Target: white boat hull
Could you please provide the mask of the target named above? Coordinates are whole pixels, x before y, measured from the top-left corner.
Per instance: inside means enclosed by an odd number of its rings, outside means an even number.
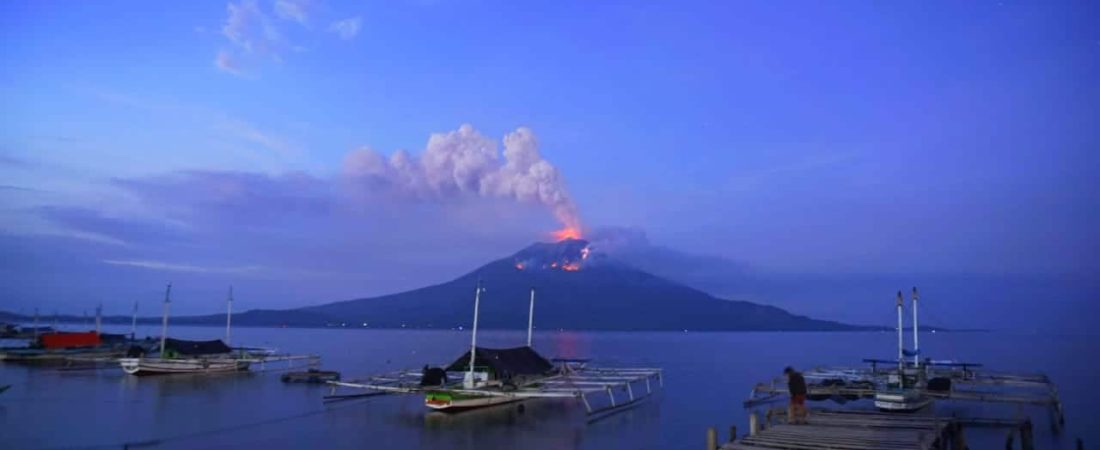
[[[247,371],[249,367],[249,361],[226,358],[196,358],[174,359],[150,358],[123,358],[119,360],[121,368],[127,373],[133,375],[184,374],[222,373],[229,372]]]
[[[881,392],[876,394],[874,403],[876,408],[884,411],[901,412],[911,412],[919,410],[929,405],[933,401],[929,397],[913,392],[891,392],[887,393]]]

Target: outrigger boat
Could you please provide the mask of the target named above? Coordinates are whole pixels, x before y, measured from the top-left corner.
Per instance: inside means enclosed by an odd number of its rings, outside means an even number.
[[[334,388],[328,399],[337,399],[357,396],[337,395],[337,387],[343,387],[367,390],[374,394],[423,394],[426,408],[439,411],[454,412],[488,407],[539,398],[571,398],[582,402],[589,416],[610,414],[631,406],[652,394],[656,385],[663,386],[662,371],[656,368],[608,368],[588,367],[588,360],[572,359],[546,359],[531,347],[532,337],[535,290],[531,290],[527,340],[527,345],[522,347],[495,349],[477,346],[478,314],[482,288],[479,282],[475,292],[474,315],[470,350],[447,366],[430,368],[426,366],[420,371],[404,371],[374,376],[361,380],[328,382]],[[593,406],[591,395],[607,394],[608,406]],[[634,392],[644,386],[644,392]]]
[[[874,399],[875,407],[884,411],[911,412],[920,410],[932,403],[932,399],[926,395],[923,386],[927,384],[927,373],[921,366],[920,360],[917,312],[917,305],[919,297],[916,287],[912,292],[914,351],[908,352],[904,349],[903,324],[903,315],[904,299],[900,290],[897,294],[897,324],[898,348],[897,371],[888,374],[885,388],[876,392]],[[913,356],[913,363],[911,367],[906,366],[905,356]]]
[[[231,322],[232,289],[230,287],[227,311],[226,340],[192,341],[167,338],[167,331],[171,284],[166,289],[159,354],[157,357],[146,357],[140,349],[131,349],[131,354],[117,360],[122,369],[129,374],[138,376],[172,374],[209,374],[247,371],[254,362],[263,365],[268,362],[279,361],[309,360],[309,365],[315,365],[320,362],[318,357],[310,355],[280,355],[266,349],[246,348],[231,348],[226,342],[230,340]]]

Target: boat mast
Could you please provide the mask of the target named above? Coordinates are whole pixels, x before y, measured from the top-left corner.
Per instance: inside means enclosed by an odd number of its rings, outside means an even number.
[[[471,346],[469,368],[467,378],[469,386],[466,387],[473,387],[474,383],[474,372],[478,322],[480,294],[483,290],[481,286],[481,281],[479,280],[476,287],[475,294],[475,304]]]
[[[229,345],[231,336],[231,316],[232,312],[233,292],[233,287],[230,285],[229,290],[227,304],[226,336],[226,344]]]
[[[162,358],[164,358],[166,341],[170,300],[171,282],[167,285],[164,303],[162,323],[162,335],[160,345],[160,354]]]
[[[530,293],[529,320],[528,326],[527,341],[527,346],[530,347],[532,346],[533,314],[534,312],[535,294],[535,290],[532,286]]]
[[[920,361],[918,329],[918,303],[919,295],[916,287],[913,287],[912,292],[913,328],[913,334],[914,350],[913,363],[915,367],[920,367]]]
[[[99,304],[96,309],[95,326],[95,331],[97,335],[101,335],[102,313],[102,304]]]
[[[899,376],[904,369],[903,338],[903,297],[901,291],[898,291],[897,296],[897,326],[898,348],[898,364]]]
[[[37,342],[39,333],[39,320],[38,316],[39,312],[38,308],[34,308],[34,327],[33,334],[34,342]]]
[[[136,327],[138,308],[138,303],[136,300],[134,303],[132,314],[131,341],[136,340]]]

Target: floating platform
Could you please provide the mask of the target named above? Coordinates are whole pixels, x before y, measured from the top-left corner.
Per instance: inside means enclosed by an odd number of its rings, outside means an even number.
[[[282,375],[280,380],[286,383],[297,383],[324,384],[330,381],[339,381],[341,378],[341,373],[334,371],[329,371],[314,369],[310,369],[306,371],[289,372]]]

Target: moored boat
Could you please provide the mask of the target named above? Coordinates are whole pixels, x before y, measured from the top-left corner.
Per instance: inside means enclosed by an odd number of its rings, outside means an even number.
[[[252,347],[232,348],[221,340],[195,341],[167,338],[171,284],[166,289],[159,353],[156,357],[147,357],[144,349],[132,347],[127,357],[118,359],[119,366],[127,373],[135,376],[178,374],[204,374],[248,371],[253,363],[263,365],[268,362],[281,361],[310,360],[311,365],[316,363],[318,357],[306,355],[278,355],[271,350]],[[231,326],[231,305],[227,310],[226,341],[229,341]],[[232,288],[230,288],[228,303],[232,305]]]
[[[534,350],[532,344],[534,293],[532,288],[529,312],[527,346],[501,349],[477,347],[478,313],[482,289],[479,282],[475,294],[473,323],[470,349],[449,365],[442,367],[424,367],[419,371],[402,371],[372,376],[365,380],[331,381],[333,392],[325,400],[336,400],[383,394],[419,394],[424,396],[425,406],[431,410],[453,412],[484,408],[532,399],[571,399],[582,403],[589,416],[612,414],[630,407],[650,396],[655,388],[664,385],[660,368],[609,368],[589,367],[586,359],[554,359],[552,363]],[[357,395],[337,395],[336,387],[364,389],[372,393]],[[592,394],[605,394],[608,404],[593,403]]]
[[[119,358],[119,364],[126,373],[137,376],[152,375],[236,372],[248,370],[250,362],[231,358],[188,358],[182,359],[160,358]]]

